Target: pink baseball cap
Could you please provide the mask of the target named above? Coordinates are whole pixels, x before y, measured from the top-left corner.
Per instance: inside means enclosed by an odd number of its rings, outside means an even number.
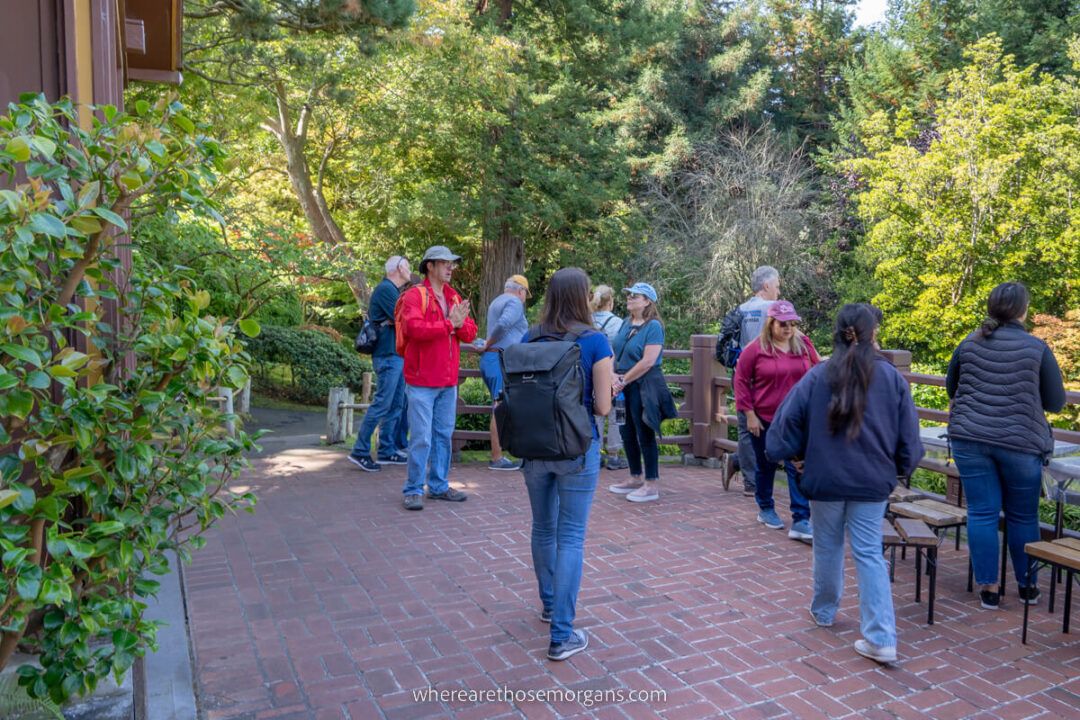
[[[773,303],[769,308],[767,313],[769,317],[773,318],[780,321],[801,321],[800,317],[796,312],[792,303],[784,300],[780,300]]]

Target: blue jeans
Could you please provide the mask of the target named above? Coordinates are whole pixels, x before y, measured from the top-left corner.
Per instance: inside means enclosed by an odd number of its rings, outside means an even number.
[[[750,435],[755,454],[756,466],[755,500],[762,511],[774,509],[773,491],[778,464],[767,457],[765,451],[766,434],[771,423],[759,418],[762,428],[759,436]],[[791,514],[794,522],[810,519],[811,513],[809,502],[797,486],[798,473],[791,462],[784,463],[789,493]]]
[[[980,585],[994,585],[998,583],[999,515],[1004,508],[1008,543],[1014,574],[1020,586],[1035,585],[1037,576],[1026,578],[1028,559],[1023,546],[1040,539],[1038,512],[1043,463],[1040,456],[1008,449],[982,442],[952,439],[951,448],[968,504],[968,542],[975,582]]]
[[[583,546],[589,514],[597,483],[600,466],[600,443],[595,438],[586,454],[574,460],[558,461],[525,460],[523,470],[533,516],[531,539],[532,556],[542,605],[552,613],[550,636],[552,643],[561,643],[569,638],[572,630],[583,565]]]
[[[897,640],[892,594],[887,565],[882,552],[882,522],[887,502],[826,501],[811,501],[814,524],[813,559],[814,593],[810,611],[820,623],[832,623],[838,608],[844,588],[844,531],[846,526],[858,579],[861,632],[866,640],[879,647],[895,646]]]
[[[371,437],[377,425],[380,429],[378,454],[379,458],[386,458],[405,448],[399,443],[400,435],[399,428],[405,402],[405,384],[403,376],[403,358],[395,354],[387,356],[373,357],[372,363],[376,378],[375,394],[370,406],[364,416],[351,454],[356,457],[371,457]]]
[[[491,396],[493,403],[497,400],[502,388],[502,375],[501,366],[499,360],[499,353],[495,351],[489,351],[482,354],[479,363],[482,378]]]
[[[456,412],[457,386],[438,388],[405,385],[408,399],[408,419],[410,434],[407,478],[403,490],[404,495],[423,495],[426,474],[428,491],[433,495],[447,492],[451,450],[451,437],[455,426]]]

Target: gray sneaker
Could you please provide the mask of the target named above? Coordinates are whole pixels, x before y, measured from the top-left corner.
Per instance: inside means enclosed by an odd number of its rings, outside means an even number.
[[[496,461],[489,462],[488,469],[493,470],[511,471],[520,470],[522,466],[521,462],[512,461],[505,457],[503,457]]]
[[[584,630],[572,630],[570,637],[558,644],[551,643],[547,652],[548,659],[558,661],[564,660],[582,651],[587,648],[589,642],[588,637]]]
[[[405,509],[415,511],[423,510],[423,496],[416,494],[405,495],[403,502]]]

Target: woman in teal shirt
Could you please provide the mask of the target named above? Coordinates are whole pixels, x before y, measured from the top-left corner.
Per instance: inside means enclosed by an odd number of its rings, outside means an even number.
[[[664,330],[657,308],[657,293],[651,284],[640,282],[624,290],[627,294],[628,317],[613,342],[616,375],[612,389],[614,394],[623,393],[626,407],[626,422],[620,429],[631,474],[629,481],[608,486],[611,492],[625,495],[630,502],[647,502],[658,500],[659,452],[657,438],[662,420],[678,416],[660,368],[664,337]]]

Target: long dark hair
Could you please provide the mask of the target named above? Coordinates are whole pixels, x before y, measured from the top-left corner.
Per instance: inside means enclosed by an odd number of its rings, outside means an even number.
[[[558,269],[550,278],[539,322],[539,331],[544,334],[560,335],[573,332],[579,332],[593,327],[591,310],[589,305],[590,293],[590,279],[584,271],[576,267]]]
[[[981,335],[985,338],[990,336],[999,327],[1009,322],[1018,320],[1028,311],[1030,296],[1026,286],[1018,282],[1007,282],[998,285],[990,293],[987,303],[987,317],[983,322],[980,328]]]
[[[837,434],[845,429],[849,440],[855,439],[861,430],[869,385],[874,372],[876,352],[873,342],[874,331],[878,324],[874,314],[866,304],[847,304],[841,308],[837,316],[833,340],[833,353],[826,366],[826,375],[831,392],[831,398],[828,405],[827,420],[830,433]]]

